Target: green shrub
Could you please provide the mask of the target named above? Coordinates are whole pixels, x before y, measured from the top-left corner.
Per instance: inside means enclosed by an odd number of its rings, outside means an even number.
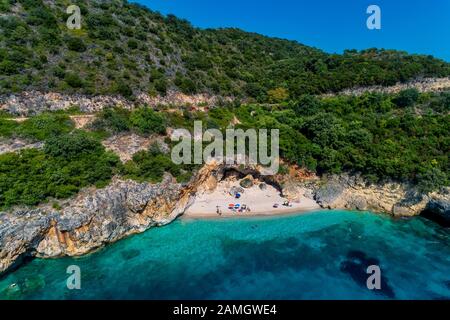
[[[112,108],[107,108],[102,110],[94,122],[91,126],[94,130],[100,130],[109,131],[115,133],[123,132],[130,130],[130,119],[129,121],[130,113],[128,110],[117,107]]]
[[[11,137],[14,133],[18,125],[17,122],[1,118],[0,119],[0,137]]]
[[[131,124],[132,128],[136,130],[139,133],[147,135],[148,134],[158,133],[159,134],[164,134],[166,130],[165,119],[161,115],[157,113],[152,109],[148,107],[144,107],[136,109],[132,113],[130,119]]]
[[[166,95],[167,91],[167,89],[168,85],[166,80],[164,79],[159,79],[154,82],[155,89],[162,95]]]
[[[133,94],[133,92],[129,85],[124,81],[119,81],[118,85],[117,83],[117,88],[116,92],[124,97],[128,98],[132,96]]]
[[[21,68],[20,65],[12,61],[6,59],[1,62],[0,63],[0,72],[3,74],[10,75],[17,74]]]
[[[67,198],[77,193],[82,188],[91,185],[95,185],[101,187],[107,184],[114,173],[119,162],[117,156],[97,150],[88,151],[75,158],[55,157],[42,151],[31,149],[25,149],[18,153],[9,153],[0,155],[0,208],[7,208],[14,205],[35,205],[51,198]]]
[[[417,178],[419,190],[424,193],[429,193],[437,190],[442,186],[448,185],[448,176],[438,168],[432,167],[434,168],[430,168],[424,172],[419,174]]]
[[[161,182],[165,172],[170,172],[175,178],[181,174],[181,167],[174,164],[169,156],[161,153],[158,147],[153,146],[147,151],[140,151],[134,155],[132,161],[127,162],[124,166],[122,173],[125,177],[140,181],[149,181],[154,183]]]
[[[11,4],[10,6],[10,1],[8,0],[0,0],[0,12],[7,12],[10,10]]]
[[[63,134],[56,136],[55,135],[50,137],[46,140],[44,151],[46,154],[55,158],[59,157],[67,159],[73,159],[77,158],[82,157],[87,154],[99,154],[104,152],[104,148],[101,143],[94,139],[89,136],[86,132],[80,131],[76,131],[72,133]]]
[[[397,106],[402,107],[406,107],[411,106],[415,103],[416,103],[419,97],[419,92],[415,89],[407,89],[402,91],[398,94],[398,95],[393,101]]]
[[[81,38],[75,37],[70,37],[66,40],[66,44],[69,50],[75,51],[78,52],[83,52],[86,50],[86,46]]]
[[[66,83],[70,86],[74,88],[82,88],[84,83],[83,82],[82,80],[77,74],[73,73],[66,73],[65,78],[64,78]]]
[[[136,40],[132,39],[131,39],[127,42],[127,46],[131,49],[137,49],[138,47],[138,42]]]
[[[42,141],[49,138],[54,135],[58,135],[69,132],[74,129],[74,125],[70,118],[66,115],[60,114],[46,113],[34,116],[19,124],[18,123],[15,132],[16,134],[23,137]]]

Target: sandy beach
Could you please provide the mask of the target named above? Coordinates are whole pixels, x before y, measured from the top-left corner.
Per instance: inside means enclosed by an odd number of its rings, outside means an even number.
[[[239,189],[239,181],[220,181],[214,191],[205,191],[197,194],[194,202],[183,215],[184,218],[207,218],[230,217],[260,216],[289,214],[320,209],[320,207],[314,200],[307,198],[300,194],[298,200],[290,202],[290,206],[282,206],[288,199],[281,196],[279,191],[271,185],[267,185],[263,188],[256,184],[249,188],[244,189],[239,200],[230,194],[230,190],[234,187]],[[229,209],[230,204],[238,204],[241,206],[245,205],[250,211],[244,210],[243,212],[235,211]],[[275,204],[279,204],[277,208],[273,208]],[[218,214],[218,209],[221,214]]]

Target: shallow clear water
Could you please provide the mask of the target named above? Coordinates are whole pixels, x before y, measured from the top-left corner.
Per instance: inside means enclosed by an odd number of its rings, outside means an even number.
[[[146,232],[115,243],[96,253],[76,259],[66,258],[47,260],[36,259],[17,270],[0,279],[0,298],[5,299],[393,299],[450,299],[450,231],[422,218],[406,220],[394,220],[386,216],[344,211],[321,211],[302,215],[265,218],[244,218],[224,220],[179,220],[166,227],[152,229]],[[367,267],[374,264],[379,265],[382,273],[382,288],[379,292],[366,289]],[[66,268],[70,265],[78,265],[81,269],[81,290],[68,290],[66,286]]]

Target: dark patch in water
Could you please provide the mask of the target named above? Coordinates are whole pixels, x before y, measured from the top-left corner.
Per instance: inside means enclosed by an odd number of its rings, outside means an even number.
[[[126,250],[121,252],[121,254],[124,260],[129,260],[136,257],[140,255],[140,251],[136,249],[129,249],[131,250]]]
[[[20,268],[24,267],[28,264],[32,262],[34,259],[35,258],[30,255],[23,255],[17,259],[5,272],[1,273],[0,274],[0,281],[7,277],[9,275],[13,273],[19,269]]]
[[[446,215],[436,213],[434,210],[426,209],[420,214],[420,215],[425,218],[436,223],[441,226],[445,228],[450,228],[450,219],[447,213],[447,217]]]
[[[341,263],[340,268],[341,271],[350,275],[353,280],[359,285],[364,288],[367,288],[367,280],[370,275],[371,274],[367,274],[367,268],[372,265],[380,265],[379,259],[368,257],[363,251],[349,251],[347,255],[346,260]],[[383,272],[381,272],[381,290],[374,290],[375,293],[380,293],[391,299],[395,299],[395,294],[392,288],[389,286],[388,281]]]
[[[267,272],[276,273],[288,269],[298,270],[301,269],[311,269],[322,266],[326,263],[325,259],[318,250],[305,244],[300,242],[297,238],[290,237],[285,239],[277,239],[259,242],[243,240],[236,240],[227,238],[222,240],[222,252],[231,269],[229,271],[234,274],[237,271],[247,274],[249,272]],[[221,271],[226,273],[226,270]]]
[[[450,289],[450,280],[446,281],[444,283],[447,288]]]

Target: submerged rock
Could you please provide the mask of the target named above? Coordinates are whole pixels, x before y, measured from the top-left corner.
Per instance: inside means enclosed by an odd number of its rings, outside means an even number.
[[[367,280],[369,276],[367,270],[368,266],[380,266],[380,262],[376,258],[368,257],[365,252],[359,251],[348,251],[345,261],[341,262],[340,268],[341,272],[346,273],[361,287],[367,289]],[[374,292],[385,296],[391,299],[395,299],[395,292],[389,284],[388,278],[386,277],[384,272],[381,272],[381,277],[380,281],[381,287],[379,290],[375,290]]]

